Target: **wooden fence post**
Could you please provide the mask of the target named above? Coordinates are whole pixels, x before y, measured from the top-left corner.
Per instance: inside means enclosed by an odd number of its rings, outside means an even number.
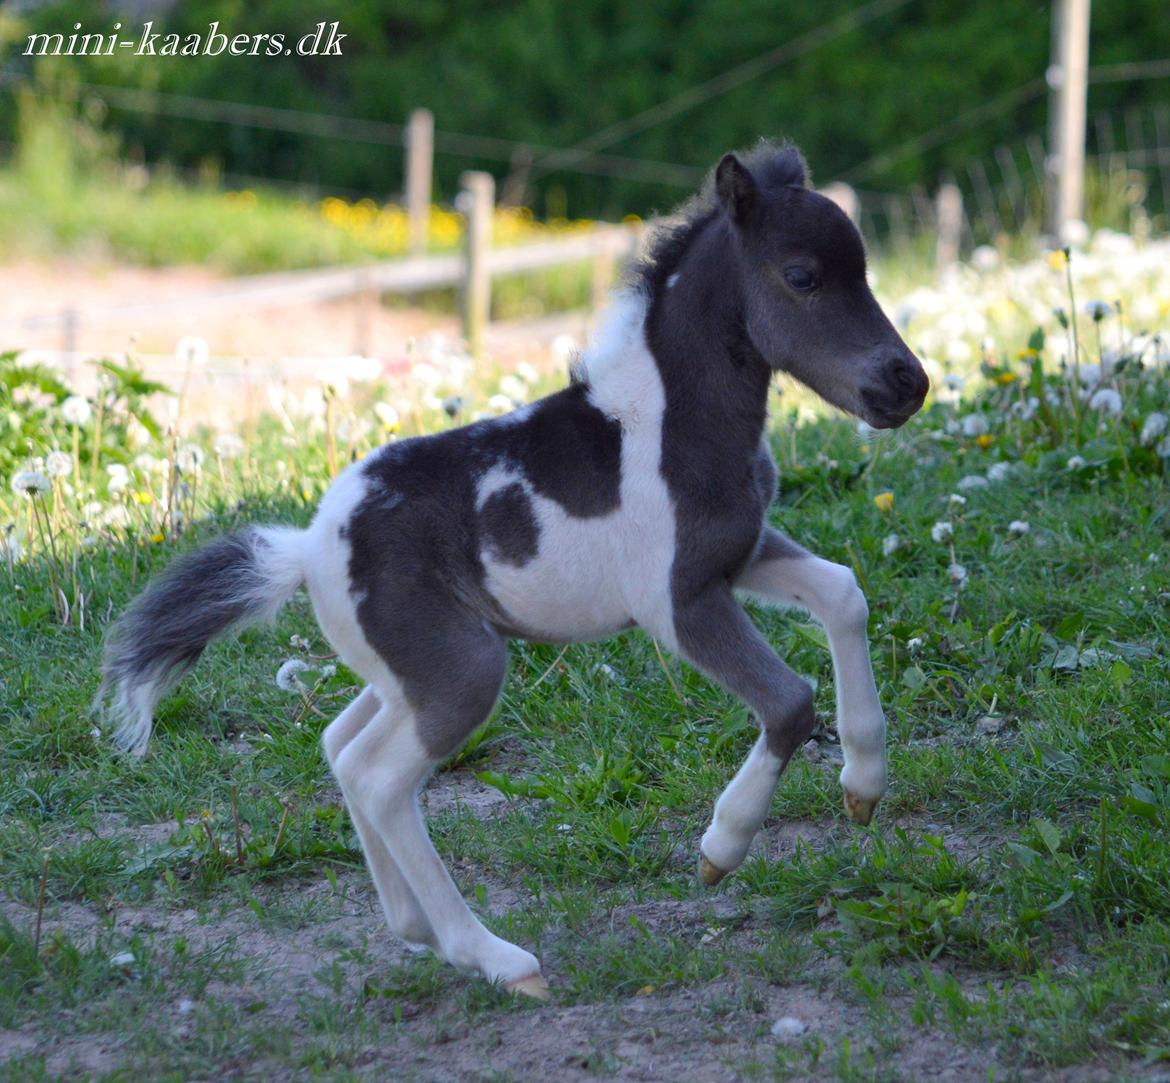
[[[859,200],[855,189],[847,183],[836,181],[828,184],[819,190],[821,194],[838,205],[843,212],[856,224],[860,222],[860,211]]]
[[[406,136],[407,161],[406,166],[406,198],[409,222],[409,249],[412,255],[424,254],[426,248],[432,191],[433,161],[433,138],[434,124],[433,115],[428,109],[416,109],[410,114]]]
[[[959,256],[963,215],[963,204],[961,190],[953,182],[946,182],[940,186],[936,196],[936,211],[937,233],[935,259],[937,270],[941,271],[955,263]]]
[[[495,180],[489,173],[473,171],[462,174],[459,208],[466,217],[465,253],[466,263],[462,295],[463,332],[472,356],[478,358],[482,353],[484,331],[490,316],[491,280],[487,262],[491,239]]]
[[[1090,12],[1090,0],[1059,0],[1053,5],[1052,62],[1047,74],[1050,89],[1049,161],[1053,176],[1049,209],[1049,227],[1058,240],[1067,223],[1081,219],[1084,213],[1083,196]]]

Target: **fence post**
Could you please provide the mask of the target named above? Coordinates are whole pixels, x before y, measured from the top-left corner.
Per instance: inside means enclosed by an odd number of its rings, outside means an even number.
[[[494,179],[489,173],[472,171],[462,174],[459,208],[466,217],[465,253],[466,263],[462,295],[463,332],[472,356],[478,358],[482,352],[484,331],[490,315],[491,279],[487,261],[490,247],[494,194]]]
[[[1049,227],[1058,238],[1067,223],[1084,217],[1083,194],[1090,10],[1090,0],[1059,0],[1053,5],[1052,62],[1046,75],[1050,88],[1050,124],[1049,167],[1053,174],[1049,207]]]
[[[859,223],[859,201],[855,189],[847,183],[836,181],[830,183],[819,190],[821,194],[832,201],[853,221],[855,225]]]
[[[936,196],[936,211],[937,233],[935,257],[936,269],[941,271],[954,264],[959,256],[963,214],[962,194],[958,186],[951,182],[941,184]]]
[[[371,355],[371,332],[377,300],[377,294],[374,288],[373,275],[368,267],[362,267],[355,272],[355,328],[353,353],[366,358]]]
[[[434,124],[433,115],[429,110],[419,108],[410,113],[406,136],[407,161],[406,172],[406,198],[409,221],[409,247],[411,254],[418,255],[424,253],[426,248],[432,188],[433,160],[433,138]]]

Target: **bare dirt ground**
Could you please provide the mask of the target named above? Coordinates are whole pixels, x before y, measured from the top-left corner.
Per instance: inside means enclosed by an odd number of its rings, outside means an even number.
[[[232,1010],[248,1014],[264,1029],[302,1026],[306,1002],[316,997],[347,1005],[363,997],[377,1038],[362,1048],[349,1070],[359,1078],[461,1083],[468,1080],[583,1081],[596,1078],[675,1083],[718,1083],[760,1078],[808,1080],[847,1078],[935,1081],[942,1083],[989,1079],[1098,1083],[1117,1078],[1112,1068],[1087,1066],[1061,1071],[1007,1067],[996,1044],[977,1049],[955,1043],[939,1028],[912,1025],[908,998],[890,997],[896,1026],[877,1043],[864,1007],[832,986],[841,963],[823,957],[787,984],[751,981],[749,995],[730,975],[694,989],[643,988],[626,997],[597,1003],[572,1003],[554,963],[546,971],[555,991],[552,1003],[517,1002],[511,1011],[467,1014],[460,999],[473,994],[474,977],[431,999],[378,988],[379,976],[397,968],[423,965],[418,952],[388,936],[367,873],[357,869],[337,872],[335,885],[310,874],[295,885],[256,889],[259,910],[222,894],[205,910],[123,906],[110,915],[89,904],[59,903],[46,911],[45,936],[59,930],[80,941],[112,921],[117,932],[168,945],[183,937],[191,953],[224,952],[242,963],[242,979],[210,982],[200,998],[157,1004],[158,1015],[176,1041],[194,1032],[200,1013]],[[585,935],[692,936],[696,941],[718,929],[715,949],[733,959],[765,941],[768,919],[743,907],[732,884],[705,897],[628,904],[588,922]],[[120,1071],[122,1041],[116,1032],[48,1036],[27,1028],[0,1031],[0,1065],[11,1056],[41,1055],[55,1078],[86,1078]],[[478,817],[492,817],[507,800],[461,769],[433,779],[424,797],[429,814],[461,807]],[[843,825],[773,819],[757,839],[755,850],[781,861],[797,844],[821,848]],[[452,871],[466,893],[477,882],[487,887],[487,911],[497,915],[533,901],[524,886],[496,881],[482,868],[467,869],[455,860]],[[873,1053],[879,1071],[842,1077],[840,1065],[799,1054],[782,1066],[785,1050],[838,1049],[847,1038],[858,1057]],[[288,1065],[242,1055],[230,1078],[276,1080],[300,1078]],[[145,848],[166,840],[178,825],[167,823],[131,829],[110,821],[97,830],[130,834]],[[782,1017],[795,1017],[808,1029],[800,1037],[775,1037],[771,1025]],[[31,920],[31,909],[7,900],[0,905],[8,918],[22,926]],[[978,995],[987,975],[957,975],[969,994]],[[1140,1067],[1127,1078],[1166,1079],[1153,1065]]]

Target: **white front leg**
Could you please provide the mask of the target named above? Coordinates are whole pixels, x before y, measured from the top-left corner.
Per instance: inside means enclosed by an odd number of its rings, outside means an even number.
[[[744,572],[734,585],[766,604],[804,607],[826,630],[833,663],[837,698],[837,724],[845,760],[841,775],[847,811],[856,822],[868,823],[887,786],[885,723],[873,675],[867,638],[868,606],[851,570],[803,551],[775,531],[769,530],[760,556]]]

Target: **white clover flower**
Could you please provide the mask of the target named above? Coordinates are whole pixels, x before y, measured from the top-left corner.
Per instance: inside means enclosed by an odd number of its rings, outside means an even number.
[[[243,453],[245,445],[243,440],[237,435],[233,433],[221,433],[216,438],[213,445],[215,453],[220,459],[236,459]]]
[[[1071,471],[1077,471],[1083,469],[1087,464],[1085,459],[1079,455],[1074,455],[1069,458],[1066,463],[1066,468]]]
[[[301,694],[304,690],[304,686],[297,675],[312,669],[304,660],[293,658],[285,661],[279,668],[275,678],[276,685],[280,690]]]
[[[501,394],[497,394],[490,397],[486,403],[488,410],[498,415],[509,413],[514,409],[514,403],[506,396]]]
[[[1149,413],[1143,424],[1140,435],[1140,442],[1142,446],[1150,446],[1166,431],[1168,422],[1167,415],[1157,411]]]
[[[882,544],[882,551],[884,556],[889,557],[901,547],[901,540],[898,535],[893,533],[886,536]]]
[[[958,482],[957,486],[959,490],[968,491],[985,487],[989,484],[987,478],[979,475],[966,475]]]
[[[1030,525],[1027,521],[1019,520],[1014,520],[1009,523],[1008,530],[1010,534],[1017,536],[1022,536],[1030,532]]]
[[[1006,462],[998,462],[990,466],[987,472],[988,481],[999,482],[1005,481],[1009,477],[1012,468],[1010,463]]]
[[[951,581],[957,588],[961,589],[966,585],[968,577],[967,571],[963,565],[956,563],[951,563],[948,568],[948,573]]]
[[[939,544],[943,544],[950,541],[953,538],[954,532],[952,521],[947,520],[935,522],[931,530],[931,536],[933,541]]]
[[[990,428],[986,417],[981,414],[970,414],[963,418],[961,422],[961,429],[964,436],[971,438],[986,434]]]
[[[178,362],[184,366],[199,367],[207,362],[209,355],[209,348],[207,342],[199,336],[184,336],[175,346],[175,356]]]
[[[1120,415],[1122,411],[1122,402],[1120,394],[1113,388],[1101,388],[1094,392],[1088,402],[1090,408],[1114,415]]]
[[[50,478],[66,477],[72,472],[73,460],[71,453],[55,450],[46,455],[45,472]]]
[[[15,474],[12,479],[11,486],[14,492],[23,494],[31,497],[36,494],[43,494],[49,491],[51,487],[50,479],[39,470],[25,470]]]
[[[961,508],[967,504],[967,498],[957,493],[951,493],[948,499],[948,503],[953,506]]]
[[[199,471],[204,461],[204,451],[196,445],[188,444],[178,449],[176,456],[176,467],[183,473],[194,473]]]
[[[61,405],[61,411],[63,419],[68,425],[79,427],[86,425],[92,416],[92,408],[86,399],[77,395],[71,395],[64,400]]]
[[[400,417],[398,412],[394,407],[387,403],[382,401],[378,401],[373,405],[373,410],[379,421],[384,428],[392,430],[397,429],[400,423]]]

